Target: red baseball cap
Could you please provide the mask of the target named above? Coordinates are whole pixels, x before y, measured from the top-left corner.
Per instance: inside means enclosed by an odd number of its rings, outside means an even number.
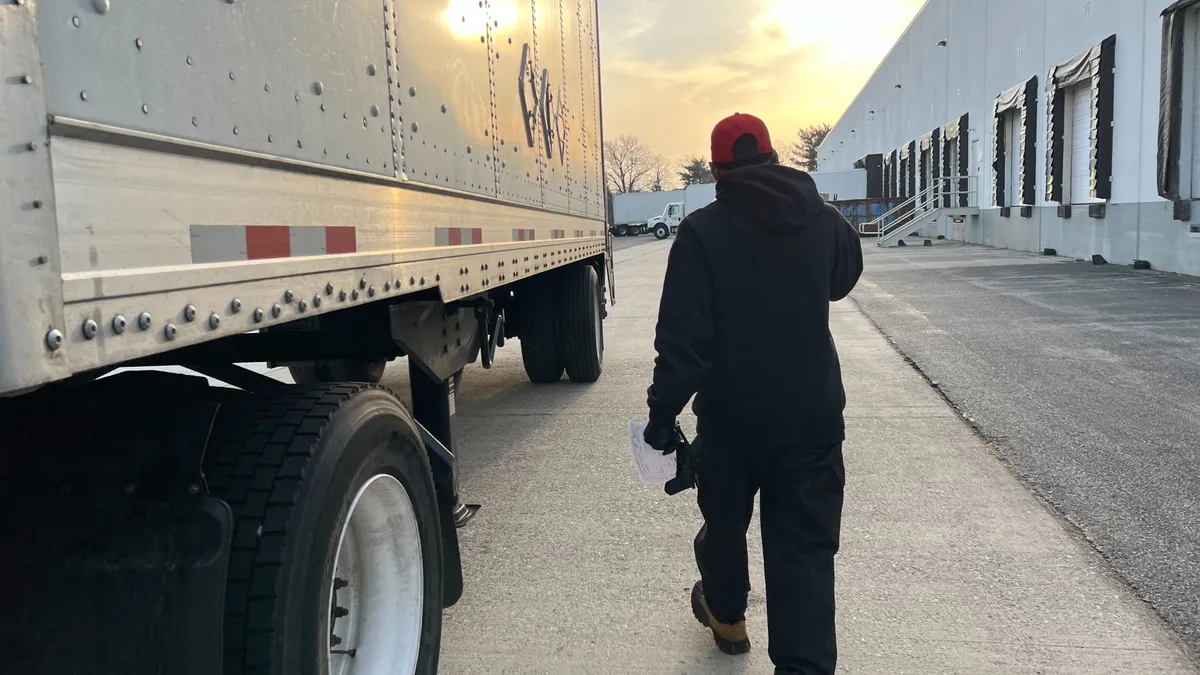
[[[739,159],[749,159],[742,157],[735,157],[734,148],[735,143],[746,134],[752,135],[757,140],[757,150],[759,154],[766,154],[774,152],[768,129],[762,120],[752,115],[740,113],[736,113],[722,120],[714,127],[711,138],[711,148],[712,162],[716,164],[723,164],[733,162]]]

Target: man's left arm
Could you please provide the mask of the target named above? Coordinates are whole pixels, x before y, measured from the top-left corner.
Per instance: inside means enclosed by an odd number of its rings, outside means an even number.
[[[860,234],[834,207],[827,207],[826,217],[833,220],[835,247],[830,279],[830,302],[837,302],[847,297],[857,284],[863,271],[863,258]]]
[[[676,419],[691,398],[700,389],[711,367],[710,344],[713,331],[712,310],[712,283],[708,260],[697,237],[692,223],[685,222],[679,229],[670,253],[660,305],[655,344],[657,353],[652,384],[647,394],[650,411],[649,439],[651,430],[661,433],[667,428],[673,433]]]

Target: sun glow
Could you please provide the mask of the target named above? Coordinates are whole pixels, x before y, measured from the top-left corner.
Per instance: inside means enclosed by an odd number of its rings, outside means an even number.
[[[757,18],[755,25],[767,50],[775,53],[802,48],[818,48],[828,61],[841,62],[869,60],[877,61],[895,38],[908,15],[900,3],[877,0],[840,0],[834,3],[823,0],[778,0]]]
[[[445,24],[456,38],[477,40],[485,31],[489,18],[494,23],[493,28],[494,33],[504,33],[511,29],[517,18],[517,9],[513,0],[490,0],[489,7],[485,7],[477,0],[449,0],[442,16]]]

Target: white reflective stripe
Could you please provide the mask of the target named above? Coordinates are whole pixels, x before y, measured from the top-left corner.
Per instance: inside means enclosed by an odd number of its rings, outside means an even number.
[[[291,257],[304,256],[324,255],[326,251],[326,229],[322,227],[289,227],[290,249]]]
[[[193,263],[198,264],[219,262],[244,261],[248,259],[245,227],[225,225],[191,225],[190,230],[191,257]]]

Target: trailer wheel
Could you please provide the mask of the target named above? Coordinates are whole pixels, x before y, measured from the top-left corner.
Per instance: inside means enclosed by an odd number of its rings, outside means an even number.
[[[654,229],[654,236],[659,240],[663,240],[667,239],[670,235],[670,228],[665,224],[657,224]]]
[[[382,388],[359,384],[288,388],[290,392],[271,397],[249,397],[223,407],[214,428],[204,466],[213,494],[231,505],[236,523],[225,598],[224,675],[290,675],[395,673],[431,675],[437,671],[442,615],[442,559],[440,523],[430,465],[411,417],[396,397]]]
[[[624,237],[629,235],[629,230],[628,226],[624,225],[617,225],[615,229],[615,236],[620,237]]]
[[[539,278],[526,282],[520,295],[519,334],[523,364],[528,377],[533,384],[547,384],[557,382],[561,379],[564,369],[564,363],[559,350],[559,307],[555,300],[554,289],[548,278]]]
[[[302,385],[312,385],[326,383],[359,382],[378,384],[382,379],[387,364],[386,360],[367,360],[343,359],[331,361],[312,362],[307,364],[289,366],[289,370],[295,382]]]
[[[588,264],[577,264],[563,271],[560,280],[560,311],[563,318],[562,349],[566,372],[572,383],[591,383],[597,381],[601,375],[604,349],[601,294],[596,269]]]

